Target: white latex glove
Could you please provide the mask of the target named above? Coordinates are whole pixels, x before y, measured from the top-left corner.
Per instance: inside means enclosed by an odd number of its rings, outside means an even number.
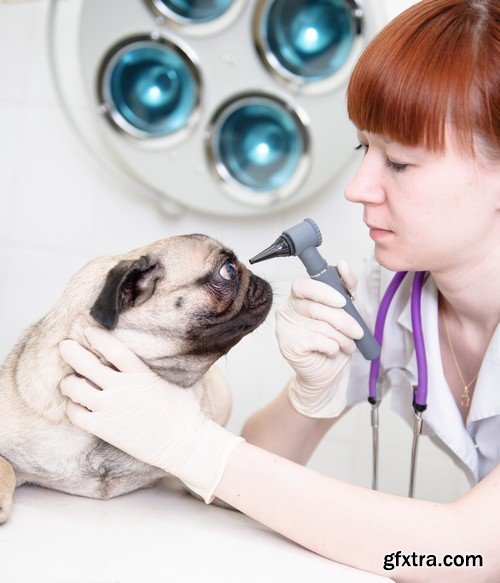
[[[141,359],[120,341],[105,330],[93,327],[85,329],[85,334],[91,344],[105,359],[116,367],[118,372],[101,363],[97,357],[74,340],[64,340],[59,345],[61,356],[76,372],[86,378],[70,375],[60,382],[60,391],[69,398],[66,411],[71,422],[138,459],[162,469],[180,478],[185,484],[209,503],[214,499],[213,493],[221,478],[231,453],[244,439],[229,432],[205,416],[192,390],[179,387],[164,380],[154,373]],[[87,379],[102,389],[92,386]]]
[[[326,284],[308,277],[301,277],[293,282],[290,297],[276,312],[276,333],[281,353],[297,373],[289,385],[289,396],[292,406],[303,415],[316,418],[337,417],[345,407],[347,386],[349,380],[351,355],[357,349],[353,339],[363,338],[363,330],[353,317],[341,308],[347,303],[341,294]],[[358,279],[343,260],[337,265],[341,276],[351,293],[356,289]]]

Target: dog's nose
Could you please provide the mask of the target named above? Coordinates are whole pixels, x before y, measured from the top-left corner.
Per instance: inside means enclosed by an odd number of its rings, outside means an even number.
[[[245,303],[247,308],[251,309],[255,309],[269,301],[272,297],[272,291],[268,282],[257,276],[251,274],[249,281],[249,285]]]

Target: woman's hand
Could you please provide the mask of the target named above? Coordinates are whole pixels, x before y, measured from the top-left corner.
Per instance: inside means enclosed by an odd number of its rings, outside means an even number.
[[[289,396],[294,409],[307,416],[319,418],[334,417],[340,414],[345,406],[345,397],[350,371],[350,357],[356,348],[354,340],[363,337],[363,330],[353,317],[342,309],[346,302],[344,296],[326,284],[304,276],[293,282],[290,296],[285,304],[276,310],[276,333],[280,349],[283,355],[297,373],[289,386]],[[351,293],[357,288],[357,278],[344,261],[339,263],[338,268],[341,276]]]
[[[74,424],[146,463],[157,466],[178,477],[191,489],[202,496],[208,504],[212,501],[215,488],[219,482],[230,454],[243,439],[232,434],[206,417],[201,410],[192,390],[179,387],[168,382],[157,375],[134,353],[107,331],[97,328],[86,328],[85,334],[90,343],[105,359],[116,367],[117,371],[102,364],[97,357],[73,340],[64,340],[59,344],[61,356],[82,378],[73,374],[66,377],[60,383],[60,391],[70,398],[67,405],[67,416]]]

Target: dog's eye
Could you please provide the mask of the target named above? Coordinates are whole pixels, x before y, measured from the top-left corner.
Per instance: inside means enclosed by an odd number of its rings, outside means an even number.
[[[219,271],[219,273],[224,279],[229,280],[234,280],[238,276],[238,272],[236,266],[232,263],[228,261],[223,265]]]

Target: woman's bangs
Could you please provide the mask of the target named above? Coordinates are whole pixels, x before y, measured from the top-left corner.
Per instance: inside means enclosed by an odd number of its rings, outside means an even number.
[[[498,147],[498,128],[494,118],[499,114],[488,104],[495,103],[498,92],[498,60],[485,45],[472,24],[479,18],[476,13],[467,9],[464,2],[457,8],[457,2],[438,0],[420,4],[418,10],[408,9],[391,22],[372,40],[359,59],[351,76],[347,91],[347,105],[349,118],[360,130],[382,135],[410,147],[422,146],[432,151],[445,152],[446,123],[451,122],[455,131],[459,147],[475,156],[474,135],[476,131]]]
[[[458,94],[462,96],[461,103],[457,103],[457,88],[453,84],[460,85],[459,80],[451,75],[444,76],[446,70],[449,74],[452,63],[447,63],[441,54],[440,64],[435,63],[436,55],[426,55],[423,50],[418,54],[411,50],[397,51],[393,48],[387,52],[376,46],[363,54],[354,71],[348,87],[348,113],[350,118],[359,129],[384,136],[410,147],[423,146],[432,151],[444,151],[445,143],[445,121],[457,108],[463,112],[466,106],[463,89]],[[465,131],[470,133],[470,128],[462,127]]]

